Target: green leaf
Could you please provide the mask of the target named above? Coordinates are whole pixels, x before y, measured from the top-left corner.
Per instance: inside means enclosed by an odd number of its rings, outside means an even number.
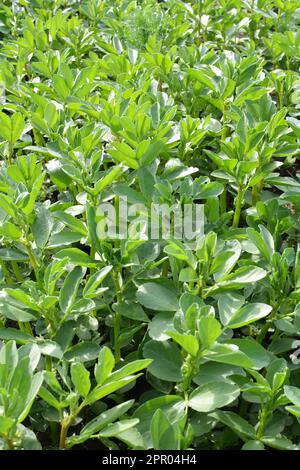
[[[0,112],[0,134],[1,138],[7,141],[10,141],[11,139],[11,121],[8,115],[1,111]]]
[[[178,303],[176,293],[173,288],[167,285],[156,282],[147,282],[139,286],[136,296],[138,301],[144,306],[152,310],[169,311],[176,311],[178,307]]]
[[[239,328],[246,325],[256,321],[269,315],[272,310],[272,307],[266,304],[258,303],[251,303],[253,304],[248,304],[236,311],[233,315],[229,320],[229,321],[226,325],[227,328]]]
[[[241,367],[248,368],[253,367],[253,363],[247,356],[247,355],[242,352],[237,345],[231,344],[222,344],[216,343],[211,347],[209,351],[206,351],[202,354],[205,359],[226,364],[237,365]]]
[[[150,323],[148,332],[151,339],[158,341],[163,341],[168,339],[169,337],[166,332],[174,330],[174,312],[163,312],[155,315]]]
[[[269,262],[270,262],[275,251],[274,242],[273,238],[269,231],[263,226],[259,224],[260,234],[252,228],[248,228],[247,233],[250,239],[258,249],[263,257]]]
[[[84,238],[87,234],[87,230],[83,222],[79,219],[65,212],[61,211],[56,211],[54,212],[53,213],[53,217],[58,219],[64,223],[64,224],[75,232],[80,233]]]
[[[121,433],[130,429],[138,424],[139,420],[137,419],[126,419],[128,420],[123,420],[116,423],[110,424],[104,429],[103,430],[99,432],[99,437],[107,438],[112,437],[116,437]]]
[[[278,450],[299,450],[298,446],[292,443],[288,438],[284,437],[276,437],[274,438],[264,437],[260,440],[267,446]]]
[[[216,87],[215,81],[214,81],[213,77],[209,76],[208,71],[199,69],[188,69],[187,72],[188,76],[196,80],[213,91],[215,91]]]
[[[88,439],[91,435],[95,434],[109,424],[115,421],[120,417],[126,413],[132,406],[135,400],[129,400],[101,413],[101,414],[85,425],[81,431],[79,438],[81,438],[78,443],[83,442]]]
[[[33,337],[29,334],[13,328],[7,327],[5,328],[0,328],[0,339],[8,341],[9,340],[13,340],[17,342],[18,343],[24,344],[32,341]]]
[[[195,389],[191,394],[189,398],[189,406],[193,409],[199,412],[210,412],[216,409],[227,405],[231,403],[239,396],[240,392],[238,385],[221,382],[214,382],[202,385]]]
[[[238,347],[241,353],[250,360],[252,364],[250,368],[258,370],[268,366],[270,362],[270,354],[265,350],[263,346],[258,343],[258,342],[251,338],[238,338],[226,341],[226,342],[222,344],[231,347]]]
[[[82,235],[81,234],[77,232],[77,233],[69,231],[61,231],[63,232],[56,233],[51,236],[48,242],[47,247],[49,249],[58,248],[56,247],[61,247],[64,245],[69,245],[78,242],[82,239]]]
[[[234,101],[234,105],[237,106],[242,106],[242,104],[246,101],[244,100],[249,100],[253,101],[259,99],[268,92],[269,92],[273,89],[263,87],[258,85],[254,85],[252,84],[248,86],[240,93],[237,93],[237,96]]]
[[[0,314],[1,314],[5,317],[18,322],[27,322],[31,321],[36,320],[36,314],[33,313],[35,312],[30,311],[30,312],[25,309],[21,304],[17,304],[20,306],[17,306],[11,303],[7,297],[0,297]]]
[[[128,384],[133,381],[138,377],[136,376],[129,376],[114,382],[109,383],[105,384],[102,386],[94,388],[85,399],[85,403],[88,405],[100,400],[106,396],[111,394],[120,389],[124,387]]]
[[[28,254],[13,248],[0,248],[0,259],[4,261],[14,261],[23,262],[28,261]]]
[[[220,291],[236,289],[240,289],[247,285],[257,282],[267,276],[267,272],[263,269],[255,266],[244,266],[237,269],[234,273],[224,276],[221,281],[211,288],[206,290],[206,297],[212,293],[216,293],[216,291]]]
[[[295,405],[299,407],[300,407],[300,389],[294,386],[290,386],[286,385],[284,388],[284,392],[287,398]]]
[[[216,419],[232,429],[237,435],[243,439],[255,439],[255,430],[253,426],[247,422],[247,421],[237,414],[232,412],[216,411],[210,416],[217,418]]]
[[[84,274],[82,267],[77,266],[67,275],[63,285],[60,291],[59,298],[59,302],[61,309],[64,314],[68,314],[71,310],[73,305],[74,305],[80,283]]]
[[[139,168],[138,162],[137,162],[136,158],[135,153],[131,147],[124,142],[114,142],[114,148],[112,149],[113,148],[108,149],[108,151],[112,157],[116,159],[125,165],[135,170]]]
[[[66,351],[64,355],[64,359],[68,361],[71,361],[76,360],[82,362],[92,361],[98,357],[99,349],[99,348],[98,344],[92,342],[86,341],[77,344],[73,346]]]
[[[27,394],[25,402],[23,402],[22,411],[18,419],[19,424],[20,423],[25,420],[29,413],[36,397],[37,396],[42,384],[44,379],[44,375],[43,372],[39,372],[32,377],[29,390]]]
[[[183,425],[186,420],[186,403],[181,397],[173,395],[164,395],[147,401],[140,406],[134,413],[133,417],[139,419],[138,429],[143,436],[148,446],[149,447],[153,447],[151,433],[151,423],[154,413],[159,409],[164,413],[172,425],[182,423]]]
[[[110,373],[109,379],[105,382],[115,381],[136,373],[137,372],[147,367],[151,364],[152,360],[150,359],[140,359],[142,360],[137,360],[130,362],[122,367],[111,374]]]
[[[199,349],[199,345],[197,340],[195,336],[190,335],[186,335],[179,333],[175,331],[167,331],[166,333],[178,344],[187,352],[193,356],[196,356]]]
[[[86,369],[82,363],[78,362],[71,364],[71,378],[76,390],[82,397],[86,397],[90,391],[91,385],[89,374],[88,370]]]
[[[251,450],[255,451],[264,450],[264,446],[262,442],[255,440],[249,440],[243,445],[242,450],[247,450],[247,451]]]
[[[112,305],[113,309],[113,310],[118,313],[127,318],[137,321],[145,322],[149,322],[149,319],[140,305],[134,302],[133,302],[125,300],[118,303]]]
[[[168,341],[164,341],[160,342],[151,340],[145,344],[143,351],[144,356],[153,360],[152,364],[148,368],[151,373],[156,377],[163,380],[177,382],[182,380],[181,370],[182,362],[182,358],[180,352],[178,348],[175,344]]]
[[[219,322],[215,318],[211,316],[201,317],[198,323],[199,336],[202,348],[207,349],[211,347],[221,334],[221,326]]]
[[[76,248],[67,248],[61,250],[54,255],[54,258],[59,259],[68,258],[70,262],[71,263],[75,265],[86,267],[93,267],[97,265],[96,261],[91,259],[90,256],[81,250]]]
[[[92,298],[98,295],[96,288],[97,290],[97,288],[111,271],[113,267],[112,265],[108,265],[98,271],[94,274],[89,277],[85,285],[83,290],[83,294],[85,297]]]
[[[97,195],[101,193],[105,188],[109,186],[121,176],[127,168],[121,164],[113,167],[113,168],[108,170],[105,174],[95,185],[93,189],[90,190],[93,195]]]
[[[245,298],[239,294],[231,293],[224,293],[219,296],[218,301],[218,306],[219,314],[221,321],[224,326],[228,324],[236,312],[243,306],[245,302]]]
[[[15,112],[17,113],[14,113],[11,119],[11,124],[12,130],[11,135],[11,139],[10,139],[13,144],[20,138],[24,130],[25,124],[24,119],[21,113],[19,112]]]
[[[42,249],[46,246],[53,227],[53,223],[52,219],[51,214],[46,208],[42,207],[38,210],[35,220],[32,225],[32,232],[37,246]]]
[[[44,387],[41,387],[38,394],[42,399],[43,400],[51,406],[55,408],[57,410],[59,410],[64,407],[62,405],[49,390]]]
[[[145,166],[151,165],[152,162],[157,158],[164,148],[165,145],[163,141],[158,140],[158,141],[152,143],[151,142],[146,151],[142,156],[140,160],[142,165]]]
[[[94,374],[98,385],[100,385],[105,382],[105,381],[109,376],[113,369],[115,365],[115,360],[113,355],[111,351],[108,347],[105,346],[101,348],[101,349],[98,356],[98,361],[94,369]]]
[[[175,426],[171,424],[167,416],[162,410],[158,409],[154,414],[151,423],[151,433],[154,450],[179,450],[180,448],[179,440],[176,434],[175,430]]]

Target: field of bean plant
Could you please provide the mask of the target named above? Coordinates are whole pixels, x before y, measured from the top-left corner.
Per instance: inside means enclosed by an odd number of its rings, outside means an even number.
[[[300,450],[300,69],[300,0],[0,0],[0,450],[129,450]]]

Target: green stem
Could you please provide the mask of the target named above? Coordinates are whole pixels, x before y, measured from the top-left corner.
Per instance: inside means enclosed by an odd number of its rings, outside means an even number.
[[[119,344],[120,329],[121,317],[120,313],[116,312],[114,318],[114,341],[115,359],[116,363],[119,363],[121,359],[120,342]]]
[[[260,332],[257,336],[256,339],[259,344],[261,344],[265,337],[268,331],[271,326],[276,315],[277,310],[275,308],[266,321]]]
[[[233,221],[232,228],[237,228],[239,225],[240,218],[242,206],[243,196],[243,191],[242,187],[239,187],[238,189],[237,198],[236,196],[235,211]]]
[[[168,259],[163,263],[162,272],[162,277],[168,278],[169,266],[169,261]]]
[[[52,358],[50,356],[46,356],[45,362],[46,370],[50,372],[51,372],[52,368]]]
[[[15,275],[17,281],[19,282],[23,282],[23,277],[21,273],[17,262],[16,261],[12,261],[12,268]]]
[[[224,189],[220,196],[220,204],[221,214],[222,214],[226,213],[227,209],[227,188],[225,183],[224,185]]]
[[[258,428],[256,433],[256,437],[259,441],[264,435],[264,434],[269,414],[268,410],[264,407],[262,407],[260,414],[260,419]]]
[[[27,251],[29,257],[30,263],[35,274],[35,276],[36,280],[40,287],[41,287],[41,282],[39,276],[38,269],[38,265],[34,255],[29,241],[26,245]]]
[[[69,428],[72,423],[73,419],[73,416],[69,416],[61,422],[61,429],[59,443],[59,449],[61,450],[65,450],[66,448],[66,443],[67,435]]]
[[[252,189],[252,204],[255,208],[257,202],[258,196],[258,186],[256,185],[254,185]]]
[[[0,265],[2,268],[3,273],[6,280],[7,284],[12,285],[14,284],[14,282],[10,274],[8,269],[5,264],[1,259],[0,261]]]
[[[10,166],[12,164],[13,148],[13,144],[10,142],[9,141],[8,148],[8,162]]]
[[[115,311],[114,320],[114,343],[115,359],[116,363],[120,362],[121,358],[121,350],[119,341],[120,333],[121,317],[120,313],[116,312]],[[122,298],[121,294],[122,288],[121,288],[118,276],[120,276],[119,275],[118,271],[113,277],[117,296],[117,302],[121,302]]]

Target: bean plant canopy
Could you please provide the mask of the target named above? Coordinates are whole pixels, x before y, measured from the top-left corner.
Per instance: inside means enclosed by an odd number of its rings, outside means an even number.
[[[5,450],[77,449],[144,450],[300,450],[300,166],[300,0],[4,0],[0,2],[0,449]]]

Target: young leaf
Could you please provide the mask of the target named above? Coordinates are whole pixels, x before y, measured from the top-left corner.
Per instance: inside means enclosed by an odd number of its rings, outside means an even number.
[[[90,375],[88,371],[81,362],[76,362],[71,365],[71,378],[76,390],[81,396],[85,398],[88,394],[91,388]]]

